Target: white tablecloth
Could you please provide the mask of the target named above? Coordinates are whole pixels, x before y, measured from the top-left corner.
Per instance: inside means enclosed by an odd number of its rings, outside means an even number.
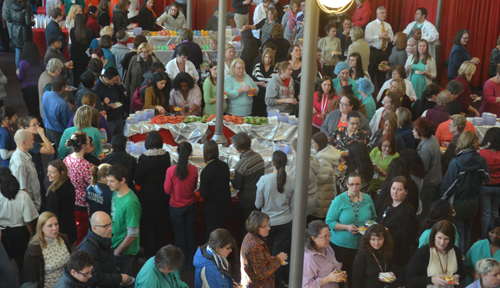
[[[159,60],[163,63],[166,64],[166,62],[170,61],[172,58],[174,51],[175,50],[154,50],[154,53]],[[235,53],[236,58],[238,58],[241,56],[242,50],[236,50]],[[202,52],[208,52],[209,56],[212,57],[213,51],[214,50],[205,50]],[[204,54],[204,61],[206,61],[205,56]]]

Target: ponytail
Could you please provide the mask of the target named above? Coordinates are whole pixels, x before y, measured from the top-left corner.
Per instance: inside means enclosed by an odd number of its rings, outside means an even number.
[[[284,189],[284,185],[286,184],[286,179],[287,177],[285,168],[286,168],[287,161],[287,157],[285,153],[279,150],[278,150],[273,153],[273,155],[272,162],[277,171],[277,186],[278,192],[283,193]]]
[[[189,158],[191,155],[192,151],[192,147],[190,143],[188,142],[184,142],[180,143],[177,149],[178,155],[178,161],[176,167],[176,176],[181,180],[183,180],[187,178],[188,174],[188,162]]]
[[[103,163],[102,165],[96,166],[93,165],[92,170],[92,174],[91,185],[94,186],[98,183],[101,178],[106,177],[107,173],[107,172],[112,166],[109,164]]]

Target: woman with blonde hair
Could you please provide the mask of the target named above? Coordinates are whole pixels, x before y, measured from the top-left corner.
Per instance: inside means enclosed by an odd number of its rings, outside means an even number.
[[[461,111],[468,114],[472,113],[476,116],[480,115],[478,111],[473,107],[471,105],[471,98],[475,100],[479,96],[475,94],[471,94],[471,91],[469,83],[471,80],[476,70],[476,65],[470,61],[465,61],[460,67],[458,71],[458,76],[454,79],[462,84],[464,91],[455,99],[462,104],[463,110]]]
[[[230,73],[230,68],[233,61],[234,59],[235,61],[235,50],[234,46],[228,43],[226,43],[225,46],[225,51],[224,76],[227,77]]]
[[[386,67],[391,67],[398,64],[404,65],[406,63],[407,57],[406,49],[407,45],[407,36],[406,34],[401,32],[397,32],[394,37],[393,39],[393,43],[394,47],[393,48],[390,56],[389,57],[389,63],[387,64],[391,65]]]
[[[422,39],[418,41],[416,52],[413,55],[409,56],[405,64],[405,68],[412,84],[415,90],[416,95],[421,95],[424,90],[426,89],[429,84],[432,84],[432,80],[436,78],[437,74],[436,65],[435,61],[429,52],[429,44],[426,40]]]
[[[61,220],[59,224],[61,232],[67,235],[70,243],[74,243],[77,237],[76,226],[74,215],[74,209],[75,189],[68,176],[68,169],[62,160],[58,159],[49,163],[47,170],[47,175],[50,182],[52,182],[48,189],[47,196],[47,210],[58,216]]]
[[[107,171],[111,168],[111,165],[106,163],[100,164],[102,165],[92,167],[92,174],[91,183],[86,190],[85,201],[87,202],[89,214],[90,215],[97,211],[101,211],[105,212],[110,215],[111,213],[111,202],[113,191],[107,185],[106,175]],[[95,201],[98,199],[102,199],[102,201]]]
[[[77,131],[82,131],[91,137],[95,145],[95,149],[92,155],[98,158],[102,152],[102,148],[101,135],[98,128],[92,127],[92,107],[85,105],[78,108],[73,121],[75,126],[66,129],[63,134],[60,141],[58,148],[58,153],[62,160],[70,153],[70,149],[65,146],[66,141]]]
[[[37,221],[36,233],[29,244],[25,254],[24,263],[25,282],[37,283],[37,288],[54,288],[61,277],[65,266],[69,259],[72,250],[67,236],[59,232],[59,224],[58,219],[55,214],[47,211],[41,214]]]
[[[479,278],[474,282],[466,287],[468,288],[479,288],[500,287],[500,262],[495,259],[491,258],[487,258],[478,261],[475,266],[476,266],[476,274]]]
[[[238,58],[231,63],[230,70],[230,75],[225,77],[224,90],[227,94],[227,113],[238,116],[249,116],[252,112],[253,96],[259,92],[259,89],[251,77],[245,73],[245,65],[244,61]]]
[[[73,27],[74,27],[75,23],[74,21],[77,14],[82,14],[83,12],[82,8],[81,6],[77,4],[73,4],[70,8],[69,12],[66,17],[66,27],[70,32]],[[69,44],[71,44],[71,39],[69,39]]]
[[[413,127],[411,122],[412,116],[411,112],[408,108],[402,107],[396,108],[397,124],[396,132],[400,135],[405,145],[405,149],[416,149],[418,144],[412,133]]]
[[[132,57],[129,63],[128,68],[123,77],[123,83],[126,91],[129,95],[133,95],[137,88],[139,88],[142,83],[144,79],[143,75],[147,72],[151,71],[153,63],[160,61],[153,55],[153,50],[151,46],[146,42],[139,45],[137,52],[137,56]]]
[[[293,35],[294,27],[296,26],[295,23],[297,15],[300,11],[300,2],[297,0],[291,0],[289,4],[289,9],[282,18],[281,26],[282,25],[284,29],[284,37],[291,45]]]
[[[253,99],[252,112],[252,116],[260,116],[262,117],[267,116],[265,98],[267,88],[266,87],[268,83],[278,72],[275,65],[275,53],[271,48],[266,48],[262,53],[261,61],[255,64],[254,69],[253,67],[252,77],[255,81],[255,82],[259,87],[259,92],[256,98]]]
[[[109,26],[104,26],[99,33],[100,37],[92,40],[89,46],[89,49],[92,50],[95,48],[99,47],[99,40],[105,35],[112,36],[114,32],[113,28],[112,28]]]
[[[485,159],[477,152],[478,144],[478,139],[476,133],[469,131],[463,131],[459,138],[456,150],[456,155],[450,163],[442,183],[439,199],[452,199],[452,204],[456,212],[454,223],[457,228],[460,237],[459,246],[464,255],[469,247],[469,243],[473,220],[479,211],[479,191],[482,185],[489,183],[490,177],[488,164]]]
[[[363,29],[357,26],[355,26],[350,29],[349,36],[352,40],[352,44],[348,47],[347,55],[351,55],[352,53],[357,52],[361,55],[361,59],[363,59],[363,71],[368,71],[369,62],[370,56],[370,47],[368,43],[363,39],[364,34]]]

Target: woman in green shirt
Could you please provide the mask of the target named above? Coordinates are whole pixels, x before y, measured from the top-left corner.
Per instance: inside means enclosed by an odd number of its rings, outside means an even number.
[[[400,156],[396,151],[396,141],[390,132],[383,135],[383,136],[378,146],[371,151],[370,156],[374,166],[374,171],[375,173],[370,185],[370,189],[372,193],[376,193],[378,189],[380,189],[385,179],[387,169],[392,160]]]
[[[217,91],[216,87],[217,81],[217,61],[213,61],[213,62],[209,64],[209,68],[210,72],[209,77],[206,78],[203,85],[203,90],[205,105],[205,107],[203,111],[203,115],[207,115],[216,114],[216,105]],[[227,104],[224,96],[223,111],[225,111],[227,107]]]

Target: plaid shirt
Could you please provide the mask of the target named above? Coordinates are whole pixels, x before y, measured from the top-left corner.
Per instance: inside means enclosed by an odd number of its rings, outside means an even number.
[[[275,257],[271,256],[270,250],[263,237],[247,233],[242,244],[240,258],[242,264],[241,267],[241,284],[248,288],[274,288],[275,286],[274,272],[281,266],[281,261],[276,255]]]

